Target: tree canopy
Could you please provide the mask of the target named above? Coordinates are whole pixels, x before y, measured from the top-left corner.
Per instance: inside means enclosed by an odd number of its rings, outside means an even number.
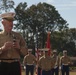
[[[13,0],[0,0],[0,10],[7,12],[15,8],[14,7],[15,4]]]
[[[47,31],[51,31],[52,34],[55,30],[59,31],[63,31],[63,30],[68,28],[68,26],[67,21],[63,19],[54,6],[51,5],[46,3],[38,3],[37,5],[33,5],[28,8],[27,9],[27,4],[25,1],[24,3],[20,3],[15,9],[16,15],[15,19],[17,20],[17,24],[15,26],[16,29],[21,30],[22,30],[25,34],[28,29],[28,32],[33,34],[33,36],[36,36],[37,32],[38,34],[40,42],[41,40],[43,44],[43,48],[44,47],[46,40],[45,42],[46,38],[45,36],[47,32]]]

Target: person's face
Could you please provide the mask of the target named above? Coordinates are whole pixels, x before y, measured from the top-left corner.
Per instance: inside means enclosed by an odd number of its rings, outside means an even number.
[[[64,52],[63,55],[66,56],[67,56],[67,52]]]
[[[33,52],[31,51],[27,52],[30,54]]]
[[[42,54],[43,54],[43,51],[39,52]]]
[[[13,27],[13,21],[5,20],[5,18],[2,22],[3,26],[4,26],[4,30],[7,32],[11,32]]]
[[[53,52],[53,55],[56,56],[58,54],[55,52]]]
[[[48,54],[48,51],[45,51],[45,56],[49,55]]]

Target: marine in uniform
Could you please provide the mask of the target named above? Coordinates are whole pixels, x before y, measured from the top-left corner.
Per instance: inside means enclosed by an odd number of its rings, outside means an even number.
[[[48,54],[48,50],[50,49],[43,49],[44,52],[45,50],[44,56],[41,57],[38,62],[38,68],[40,73],[37,74],[39,75],[51,75],[51,70],[53,66],[53,63],[51,58]],[[40,72],[40,70],[41,70],[41,71]]]
[[[57,54],[57,50],[53,50],[53,53],[52,58],[54,65],[53,63],[54,66],[51,71],[52,71],[52,75],[55,75],[53,74],[58,75],[59,75],[59,65],[60,59],[58,55]]]
[[[21,35],[19,33],[12,31],[13,26],[13,22],[15,14],[14,12],[7,12],[9,13],[4,13],[0,15],[0,18],[2,18],[2,21],[1,22],[3,26],[4,30],[0,32],[0,75],[21,75],[21,68],[19,60],[20,62],[20,54],[24,55],[24,57],[27,53],[27,49],[25,41]]]
[[[26,68],[26,75],[30,75],[28,74],[31,73],[31,75],[34,75],[34,69],[37,62],[36,58],[32,53],[32,49],[28,49],[28,53],[24,58],[23,63]]]
[[[60,59],[61,69],[62,75],[65,75],[66,72],[66,75],[69,75],[69,66],[71,63],[70,57],[68,56],[67,55],[67,50],[64,50],[63,53],[63,55]]]
[[[44,52],[43,49],[39,49],[40,55],[39,53],[39,58],[43,56],[44,56]]]

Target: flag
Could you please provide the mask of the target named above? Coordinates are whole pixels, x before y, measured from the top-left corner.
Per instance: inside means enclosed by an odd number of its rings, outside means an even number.
[[[48,51],[48,55],[52,54],[51,53],[51,47],[50,38],[50,34],[52,33],[48,32],[47,35],[46,47],[46,48],[50,49]]]
[[[37,59],[36,71],[36,74],[38,75],[38,65],[39,55],[39,51],[37,47],[35,50],[35,55]]]
[[[39,59],[39,49],[37,47],[35,50],[35,55],[37,59],[38,61]]]

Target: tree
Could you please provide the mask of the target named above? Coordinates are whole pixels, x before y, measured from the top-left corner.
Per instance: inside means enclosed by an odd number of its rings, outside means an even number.
[[[16,14],[15,18],[17,23],[15,25],[14,29],[21,30],[23,30],[23,32],[26,28],[27,27],[26,22],[27,16],[26,18],[25,12],[26,14],[25,10],[27,6],[26,2],[22,3],[20,3],[16,8],[15,10]]]
[[[39,37],[38,42],[42,45],[43,49],[45,44],[46,39],[46,35],[47,31],[51,31],[51,33],[52,35],[55,30],[59,31],[63,31],[63,30],[68,28],[68,26],[67,21],[63,19],[55,8],[55,7],[49,4],[45,3],[38,3],[37,5],[33,5],[26,9],[26,3],[22,4],[21,2],[16,8],[15,10],[17,14],[16,15],[17,25],[16,23],[15,28],[17,28],[19,30],[20,29],[24,31],[24,33],[27,29],[29,32],[29,33],[33,33],[33,35],[35,38],[37,33]]]
[[[67,38],[67,42],[65,48],[67,48],[68,51],[70,55],[76,56],[76,28],[72,28],[68,29],[67,35],[68,34]]]
[[[54,31],[52,38],[51,36],[52,49],[57,49],[58,51],[58,53],[64,51],[62,50],[67,50],[69,55],[72,56],[76,56],[76,39],[75,41],[76,38],[75,37],[76,29],[75,28],[71,29],[65,30],[61,32],[57,31]]]
[[[15,4],[13,0],[0,0],[0,10],[4,11],[3,10],[6,12],[7,12],[13,9],[14,8],[14,4]]]

